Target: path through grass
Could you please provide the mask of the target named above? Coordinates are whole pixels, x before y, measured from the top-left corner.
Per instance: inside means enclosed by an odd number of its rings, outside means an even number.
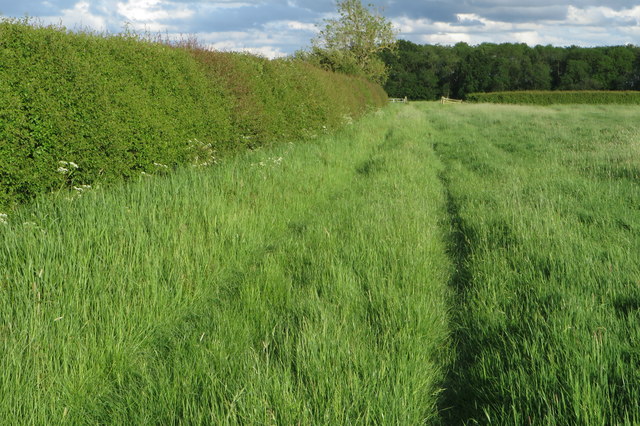
[[[0,228],[0,417],[10,424],[28,423],[287,424],[640,424],[640,127],[635,107],[532,107],[440,104],[394,105],[330,137],[248,153],[207,169],[183,170],[171,176],[147,178],[119,188],[93,190],[79,197],[60,194],[14,212]]]
[[[233,158],[211,169],[185,170],[168,177],[150,178],[119,188],[91,191],[79,198],[44,200],[9,216],[9,225],[0,226],[0,416],[10,424],[51,422],[153,424],[189,423],[328,424],[373,423],[414,424],[437,419],[437,402],[448,357],[447,285],[450,267],[442,224],[447,222],[443,193],[437,177],[439,165],[430,145],[402,123],[424,123],[421,111],[397,108],[375,114],[340,133],[303,144],[290,144]]]
[[[456,288],[458,295],[454,318],[457,359],[450,371],[443,408],[445,423],[550,424],[637,424],[640,420],[640,163],[640,111],[629,107],[530,107],[474,105],[445,109],[426,104],[423,109],[434,148],[446,166],[441,176],[447,190],[459,255]]]

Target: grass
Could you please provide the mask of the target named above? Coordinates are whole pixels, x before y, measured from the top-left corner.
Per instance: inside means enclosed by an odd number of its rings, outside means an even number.
[[[0,230],[0,389],[0,417],[11,423],[68,423],[361,424],[636,424],[640,422],[640,328],[640,187],[640,131],[637,108],[626,106],[563,106],[551,107],[416,103],[390,106],[330,136],[243,153],[212,167],[181,169],[171,175],[147,178],[118,187],[94,188],[78,196],[64,191],[9,213]]]
[[[414,424],[437,418],[437,402],[448,357],[447,282],[451,268],[441,224],[447,220],[442,189],[438,184],[438,163],[432,149],[395,119],[400,112],[418,124],[425,119],[417,110],[388,110],[367,118],[340,133],[303,144],[287,144],[238,156],[210,169],[185,169],[166,177],[148,178],[120,187],[90,190],[80,197],[60,192],[58,199],[45,198],[10,215],[0,233],[0,388],[12,390],[0,395],[0,417],[9,423],[212,423],[316,424],[373,423]]]
[[[463,105],[452,108],[423,107],[437,152],[446,167],[442,177],[449,193],[451,211],[458,229],[458,270],[456,286],[458,294],[456,323],[457,359],[449,375],[446,405],[454,407],[445,418],[450,423],[546,424],[634,424],[640,422],[640,351],[636,348],[640,337],[640,215],[638,211],[640,168],[640,131],[636,107],[531,107]]]

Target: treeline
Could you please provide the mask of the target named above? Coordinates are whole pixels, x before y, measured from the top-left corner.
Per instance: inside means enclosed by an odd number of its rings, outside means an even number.
[[[464,99],[469,93],[532,90],[640,90],[640,47],[631,45],[593,48],[540,46],[530,47],[525,44],[498,44],[484,43],[474,47],[461,42],[454,46],[422,45],[399,39],[397,53],[383,52],[382,57],[388,68],[389,78],[384,88],[391,97],[408,97],[415,100],[430,100],[445,96]]]
[[[27,21],[0,20],[0,209],[26,201],[39,194],[65,188],[82,190],[90,185],[162,171],[184,164],[209,165],[227,153],[260,147],[266,144],[311,137],[333,129],[360,115],[373,106],[386,104],[386,95],[380,86],[359,78],[328,72],[296,60],[270,60],[246,54],[213,52],[188,45],[177,47],[127,34],[108,36],[69,32],[63,28],[33,26]]]

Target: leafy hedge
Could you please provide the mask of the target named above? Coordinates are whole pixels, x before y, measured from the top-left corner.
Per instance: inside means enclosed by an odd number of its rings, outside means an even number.
[[[386,96],[382,88],[360,79],[327,73],[303,63],[284,60],[273,61],[245,54],[223,53],[176,47],[144,40],[129,34],[110,36],[69,32],[63,28],[34,26],[25,21],[3,20],[0,24],[0,209],[32,199],[35,195],[59,189],[104,183],[163,170],[187,163],[207,164],[226,153],[280,141],[309,136],[339,126],[347,116],[356,117],[371,107],[384,104]]]
[[[640,92],[636,91],[515,91],[511,92],[474,93],[467,96],[467,101],[471,102],[484,103],[521,104],[536,105],[573,104],[615,104],[636,105],[640,104]]]

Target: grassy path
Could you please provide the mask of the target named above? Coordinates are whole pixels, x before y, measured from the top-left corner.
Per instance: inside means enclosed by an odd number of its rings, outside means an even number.
[[[10,214],[0,231],[0,417],[8,423],[363,424],[638,424],[640,420],[640,128],[635,107],[531,107],[472,105],[411,104],[391,106],[333,135],[245,154],[208,169],[183,170],[169,176],[148,178],[117,188],[90,190],[80,197],[62,193]]]
[[[12,391],[0,393],[0,417],[11,423],[45,423],[62,420],[72,423],[183,423],[336,424],[367,423],[417,424],[438,419],[437,401],[448,360],[448,277],[451,271],[442,224],[447,223],[444,195],[438,181],[439,164],[431,148],[414,128],[424,122],[424,115],[413,108],[395,108],[371,116],[335,136],[323,137],[314,142],[254,152],[207,170],[185,170],[168,177],[146,179],[124,187],[91,191],[79,198],[47,200],[11,215],[0,231],[0,388]]]

